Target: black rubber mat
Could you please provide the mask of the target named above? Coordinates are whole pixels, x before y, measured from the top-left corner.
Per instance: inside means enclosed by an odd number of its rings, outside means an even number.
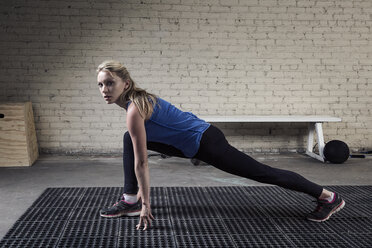
[[[156,187],[151,189],[151,197],[152,211],[156,219],[149,231],[138,231],[134,228],[138,222],[138,217],[126,217],[107,219],[99,216],[99,208],[114,204],[122,189],[118,187],[70,188],[48,188],[19,219],[0,242],[0,247],[107,247],[252,247],[372,247],[372,186],[329,186],[328,188],[341,193],[346,202],[346,207],[332,217],[329,221],[322,223],[309,222],[304,219],[305,214],[313,210],[315,204],[310,196],[276,187],[178,187],[168,188]]]

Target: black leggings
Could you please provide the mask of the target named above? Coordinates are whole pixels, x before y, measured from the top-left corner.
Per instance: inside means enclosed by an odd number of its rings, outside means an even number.
[[[317,198],[322,194],[323,187],[308,180],[296,173],[289,171],[270,167],[255,160],[249,156],[230,145],[221,131],[212,124],[204,133],[201,140],[199,149],[194,158],[198,159],[226,172],[254,180],[263,183],[277,185],[289,189],[305,193]],[[130,194],[136,194],[138,190],[138,185],[134,169],[134,157],[132,141],[127,131],[124,136],[124,154],[123,158],[124,170],[124,192]],[[172,146],[160,143],[152,142],[147,142],[147,149],[171,156],[185,157],[181,151]]]

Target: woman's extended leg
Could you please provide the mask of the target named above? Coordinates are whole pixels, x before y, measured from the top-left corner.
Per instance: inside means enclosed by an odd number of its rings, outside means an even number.
[[[231,146],[227,141],[223,133],[218,128],[211,126],[205,132],[201,141],[199,150],[195,157],[229,173],[247,178],[264,183],[277,185],[286,188],[306,193],[318,198],[321,194],[324,188],[291,171],[274,168],[261,163],[255,160],[246,154]]]
[[[309,194],[317,199],[318,205],[314,211],[305,217],[309,220],[319,222],[327,220],[332,214],[340,210],[344,207],[345,203],[338,193],[332,193],[331,199],[323,199],[322,196],[326,196],[327,194],[323,187],[308,180],[296,173],[289,171],[270,167],[259,162],[244,153],[229,145],[223,133],[217,128],[211,125],[204,133],[201,141],[199,150],[195,157],[196,158],[212,165],[224,171],[264,183],[277,185],[289,189]]]

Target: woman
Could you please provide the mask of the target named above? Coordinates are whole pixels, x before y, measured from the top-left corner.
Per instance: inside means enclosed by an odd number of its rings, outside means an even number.
[[[224,171],[264,183],[277,185],[289,189],[309,194],[317,199],[318,205],[314,211],[306,216],[308,220],[320,222],[328,219],[331,215],[344,207],[345,203],[338,193],[331,192],[293,172],[270,167],[257,161],[228,144],[224,135],[219,129],[200,119],[191,113],[181,111],[166,101],[137,87],[126,69],[120,62],[112,61],[104,61],[97,69],[97,78],[99,89],[107,104],[115,103],[127,111],[126,119],[128,131],[124,135],[124,152],[123,157],[125,181],[124,186],[124,193],[116,204],[100,211],[101,216],[106,217],[131,216],[141,216],[137,226],[138,230],[144,225],[144,231],[148,228],[154,218],[151,213],[150,201],[149,176],[147,149],[159,152],[167,155],[188,158],[196,158]]]

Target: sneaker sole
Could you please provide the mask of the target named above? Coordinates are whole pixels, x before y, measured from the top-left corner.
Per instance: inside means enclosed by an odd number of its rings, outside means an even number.
[[[140,210],[138,211],[128,212],[124,212],[116,214],[110,215],[100,214],[101,217],[112,218],[124,216],[132,217],[135,216],[139,216],[141,212]]]
[[[343,199],[342,202],[334,209],[333,209],[327,217],[323,219],[316,219],[306,218],[310,221],[318,222],[322,222],[326,221],[335,213],[336,213],[342,209],[345,205],[345,201]]]

